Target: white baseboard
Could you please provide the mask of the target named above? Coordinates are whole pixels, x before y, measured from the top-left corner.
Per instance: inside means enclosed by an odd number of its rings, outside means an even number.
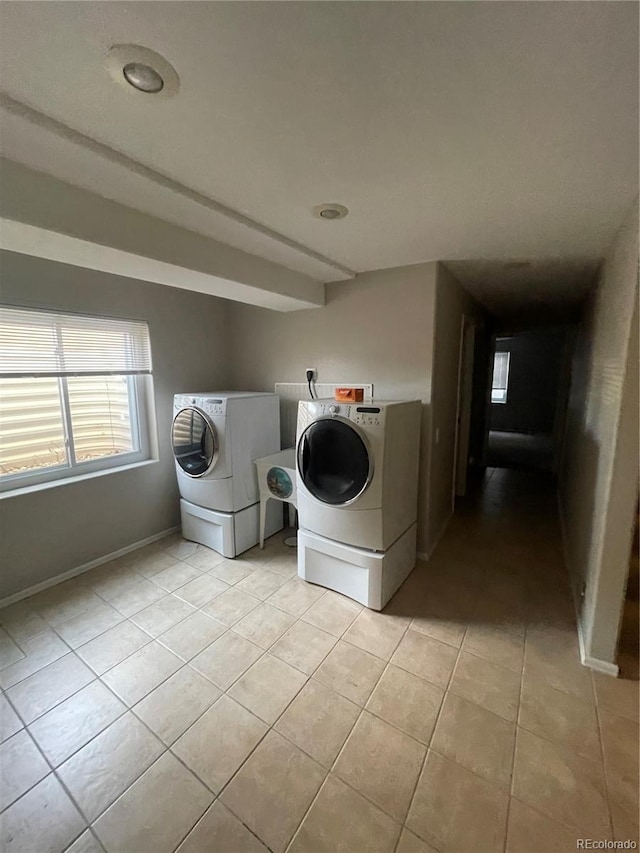
[[[619,676],[619,668],[617,664],[592,657],[586,653],[580,603],[568,552],[565,521],[560,493],[558,491],[558,510],[560,525],[563,554],[566,568],[569,575],[570,587],[575,613],[581,663],[585,666],[595,671],[615,677]]]
[[[437,536],[428,551],[418,551],[416,554],[417,557],[427,562],[431,557],[445,532],[448,525],[453,515],[453,509],[445,520]]]
[[[179,526],[174,526],[151,536],[67,571],[4,598],[0,599],[0,609],[81,574],[108,562],[168,536],[179,530]]]
[[[618,665],[605,661],[587,656],[582,659],[582,663],[586,666],[595,671],[617,678],[619,675],[619,669]]]
[[[619,673],[619,669],[618,665],[613,663],[589,656],[586,652],[585,648],[582,624],[578,615],[577,628],[581,663],[585,666],[595,671],[614,677],[618,677]]]

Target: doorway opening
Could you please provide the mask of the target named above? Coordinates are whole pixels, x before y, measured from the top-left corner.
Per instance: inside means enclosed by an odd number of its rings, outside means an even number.
[[[489,467],[556,473],[558,469],[570,376],[570,365],[568,355],[569,334],[566,327],[552,327],[495,335],[493,339],[492,374],[487,443],[487,463]]]

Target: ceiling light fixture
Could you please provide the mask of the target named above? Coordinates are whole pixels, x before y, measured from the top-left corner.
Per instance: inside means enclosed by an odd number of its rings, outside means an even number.
[[[321,205],[314,208],[314,215],[325,220],[335,220],[345,218],[349,212],[345,206],[335,203],[330,203]]]
[[[115,45],[108,51],[105,64],[108,72],[114,81],[125,88],[131,93],[151,94],[162,98],[176,94],[179,88],[179,78],[175,70],[165,58],[150,49],[137,45]]]
[[[150,66],[142,63],[132,62],[124,66],[123,73],[125,78],[130,85],[142,92],[155,94],[161,91],[164,86],[164,81],[160,75]]]

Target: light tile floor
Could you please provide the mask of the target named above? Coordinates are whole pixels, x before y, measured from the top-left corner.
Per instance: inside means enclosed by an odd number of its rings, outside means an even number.
[[[579,664],[576,632],[556,521],[552,488],[536,475],[490,470],[481,489],[461,506],[428,565],[420,563],[381,615],[296,578],[296,552],[283,546],[283,533],[231,562],[176,535],[0,611],[0,848],[7,853],[151,853],[366,852],[394,853],[547,853],[576,850],[576,838],[638,841],[638,683],[593,674]]]

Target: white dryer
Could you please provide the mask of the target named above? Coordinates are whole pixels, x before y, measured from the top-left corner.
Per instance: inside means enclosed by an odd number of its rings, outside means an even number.
[[[259,539],[259,492],[254,460],[280,449],[279,400],[278,395],[259,392],[209,392],[175,395],[171,437],[181,501],[182,532],[185,538],[202,543],[228,557],[233,557],[257,543]],[[270,535],[282,527],[281,513],[272,512],[267,519],[265,535]]]
[[[307,580],[338,590],[375,609],[381,609],[415,564],[415,554],[421,403],[417,401],[396,402],[338,403],[332,400],[300,401],[298,411],[296,453],[299,521],[300,531],[298,539],[299,575]]]

